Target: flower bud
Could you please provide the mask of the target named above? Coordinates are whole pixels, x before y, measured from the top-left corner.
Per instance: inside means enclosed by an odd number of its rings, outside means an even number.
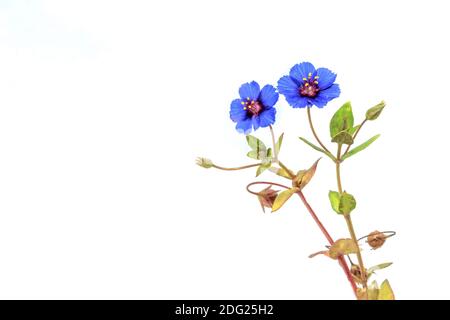
[[[196,159],[196,164],[204,168],[211,168],[213,165],[212,161],[209,159],[200,157]]]
[[[272,208],[273,204],[275,200],[278,195],[278,191],[271,189],[271,185],[258,193],[258,198],[262,207],[264,212],[265,212],[265,207],[270,208]]]
[[[374,249],[374,250],[379,248],[385,243],[386,239],[386,235],[383,233],[379,231],[374,231],[368,235],[367,242],[372,249]]]
[[[373,120],[377,119],[383,110],[385,106],[385,102],[383,101],[380,102],[380,103],[366,111],[366,120]]]

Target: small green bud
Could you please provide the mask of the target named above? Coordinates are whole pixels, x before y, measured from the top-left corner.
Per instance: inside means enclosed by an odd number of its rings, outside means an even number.
[[[366,113],[366,119],[369,120],[374,120],[378,118],[385,106],[385,102],[383,101],[380,102],[380,103],[373,107],[369,109]]]
[[[211,160],[206,158],[198,157],[196,160],[196,164],[204,168],[209,168],[213,167],[213,164]]]

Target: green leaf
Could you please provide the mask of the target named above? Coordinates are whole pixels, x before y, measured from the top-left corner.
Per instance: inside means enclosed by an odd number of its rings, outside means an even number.
[[[362,144],[352,149],[346,154],[342,157],[342,160],[344,160],[365,149],[366,148],[376,140],[380,137],[380,134],[377,135],[371,138]]]
[[[386,106],[384,101],[381,101],[380,103],[366,111],[366,119],[369,120],[373,120],[377,119],[383,110],[385,106]]]
[[[340,200],[340,196],[338,192],[334,191],[329,191],[329,198],[331,205],[333,209],[336,213],[340,214],[339,207]]]
[[[274,212],[280,209],[292,195],[298,191],[298,189],[296,188],[291,188],[279,193],[272,206],[272,212]]]
[[[248,144],[252,149],[253,150],[257,152],[255,153],[259,154],[260,151],[264,151],[265,154],[267,149],[263,142],[257,138],[251,135],[247,135],[246,138]]]
[[[329,254],[330,258],[335,259],[337,259],[341,256],[359,252],[359,248],[355,242],[351,239],[338,239],[329,249]]]
[[[273,155],[272,148],[268,148],[267,151],[266,158],[268,159],[272,159]]]
[[[334,142],[340,144],[345,144],[349,145],[353,144],[353,138],[351,134],[346,131],[342,131],[332,138],[332,142]]]
[[[340,196],[339,205],[339,212],[340,212],[345,215],[347,215],[351,213],[351,211],[355,209],[356,205],[356,201],[354,197],[350,194],[349,194],[344,191]]]
[[[356,201],[352,195],[345,192],[341,194],[335,191],[329,191],[329,199],[332,207],[335,212],[339,214],[349,214],[356,206]]]
[[[317,151],[318,151],[325,154],[326,155],[331,159],[334,161],[336,161],[336,158],[330,153],[317,146],[310,142],[306,139],[302,137],[299,137],[299,139]]]
[[[341,108],[339,108],[333,116],[330,122],[330,134],[331,138],[333,138],[342,131],[346,131],[351,128],[353,128],[354,123],[354,119],[351,104],[350,102],[346,102]]]
[[[389,263],[384,263],[376,265],[376,266],[371,267],[366,271],[370,274],[377,270],[380,270],[388,267],[392,265],[394,263],[390,262],[387,262]]]
[[[385,280],[381,285],[379,291],[378,300],[395,300],[395,296],[391,287],[388,280]]]
[[[278,155],[280,151],[283,140],[284,134],[283,132],[279,137],[275,145],[275,153]]]
[[[271,163],[272,162],[269,161],[265,162],[261,163],[261,164],[258,168],[256,173],[256,177],[257,177],[263,172],[269,168],[270,168],[271,164]]]

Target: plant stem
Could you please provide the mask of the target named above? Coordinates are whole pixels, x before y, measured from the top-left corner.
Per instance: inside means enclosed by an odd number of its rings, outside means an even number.
[[[228,171],[233,171],[245,169],[259,166],[261,164],[257,163],[259,164],[253,164],[237,167],[230,167],[232,168],[223,167],[213,164],[212,167],[218,169]]]
[[[301,191],[297,192],[297,193],[305,206],[323,234],[331,246],[335,243],[333,239],[330,235],[327,230],[322,223],[309,204]],[[357,287],[353,277],[343,256],[340,256],[338,259],[340,265],[346,275],[347,278],[350,283],[355,296],[357,296]]]
[[[336,174],[338,189],[339,193],[341,194],[343,191],[341,179],[340,168],[340,156],[342,147],[342,143],[338,145],[337,155],[337,159],[335,163],[336,165]]]
[[[357,250],[356,254],[357,256],[359,266],[361,273],[361,279],[363,287],[365,290],[365,299],[368,300],[367,283],[365,269],[360,249],[358,244],[358,240],[354,228],[350,214],[344,215],[346,222],[351,238],[354,242],[356,246]],[[343,192],[341,177],[340,171],[341,157],[342,144],[338,144],[337,157],[336,166],[336,175],[338,190],[341,195]]]
[[[356,138],[356,137],[363,126],[367,121],[367,119],[365,119],[360,125],[356,131],[353,136],[353,140],[357,139]],[[343,155],[342,156],[342,157],[346,155],[348,153],[351,146],[352,145],[348,145]]]
[[[312,120],[311,115],[310,107],[307,107],[307,113],[308,117],[309,125],[314,136],[316,140],[319,144],[326,152],[331,153],[321,141],[316,132],[314,128]]]
[[[304,195],[301,191],[297,192],[301,200],[313,219],[316,223],[323,234],[331,246],[335,243],[333,239],[316,214],[310,205],[307,201]],[[357,297],[357,287],[355,281],[345,260],[342,255],[338,260],[340,265],[344,272],[349,282],[356,297]],[[284,188],[285,189],[290,189],[290,187],[277,183],[262,181],[257,181],[259,182],[254,182],[247,185],[247,191],[252,194],[257,195],[259,194],[249,189],[251,186],[260,184],[267,185],[272,185]]]
[[[275,135],[274,132],[272,125],[269,126],[270,129],[272,140],[274,156],[274,160],[277,161],[278,161],[278,153],[276,149]]]

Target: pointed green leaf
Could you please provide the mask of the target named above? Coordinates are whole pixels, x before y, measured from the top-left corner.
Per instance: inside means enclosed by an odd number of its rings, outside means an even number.
[[[280,209],[286,202],[298,189],[294,188],[291,188],[279,193],[272,206],[272,212],[274,212]]]
[[[349,194],[344,191],[340,196],[339,206],[339,210],[342,214],[347,215],[351,213],[351,211],[355,209],[356,205],[356,201],[354,197],[350,194]]]
[[[280,151],[283,140],[284,134],[283,132],[279,137],[275,145],[275,151],[277,152],[274,152],[278,155]]]
[[[354,123],[354,119],[351,104],[350,102],[346,102],[341,108],[339,108],[333,116],[330,122],[330,134],[331,138],[333,138],[342,131],[346,131],[351,128],[353,128]]]
[[[394,263],[390,262],[387,262],[389,263],[385,263],[379,264],[368,269],[367,272],[371,274],[372,273],[377,270],[383,269],[388,267],[392,265]]]
[[[263,172],[269,168],[270,168],[271,164],[271,163],[272,162],[269,161],[265,162],[261,163],[261,164],[258,168],[256,173],[256,177],[257,177]]]
[[[317,151],[318,151],[325,154],[326,155],[331,159],[334,161],[336,161],[336,158],[330,153],[317,146],[310,142],[306,139],[302,137],[299,137],[299,139],[309,146]]]
[[[388,280],[385,280],[381,285],[379,291],[378,301],[379,300],[395,300],[395,296],[391,287]]]
[[[333,209],[336,213],[340,214],[339,207],[340,200],[340,196],[338,192],[334,191],[329,191],[329,198],[331,205]]]
[[[386,102],[382,101],[380,103],[366,111],[366,119],[369,120],[373,120],[377,119],[383,110],[385,106],[385,103]]]
[[[381,136],[379,134],[371,138],[362,144],[352,149],[346,154],[342,157],[342,160],[344,160],[361,151],[368,147],[371,144]]]
[[[247,135],[246,138],[248,144],[252,149],[253,150],[257,152],[258,155],[260,151],[264,151],[265,154],[267,149],[263,142],[257,138],[251,135]]]
[[[332,142],[334,142],[340,144],[345,144],[349,145],[353,144],[353,138],[351,134],[346,131],[342,131],[332,138]]]

